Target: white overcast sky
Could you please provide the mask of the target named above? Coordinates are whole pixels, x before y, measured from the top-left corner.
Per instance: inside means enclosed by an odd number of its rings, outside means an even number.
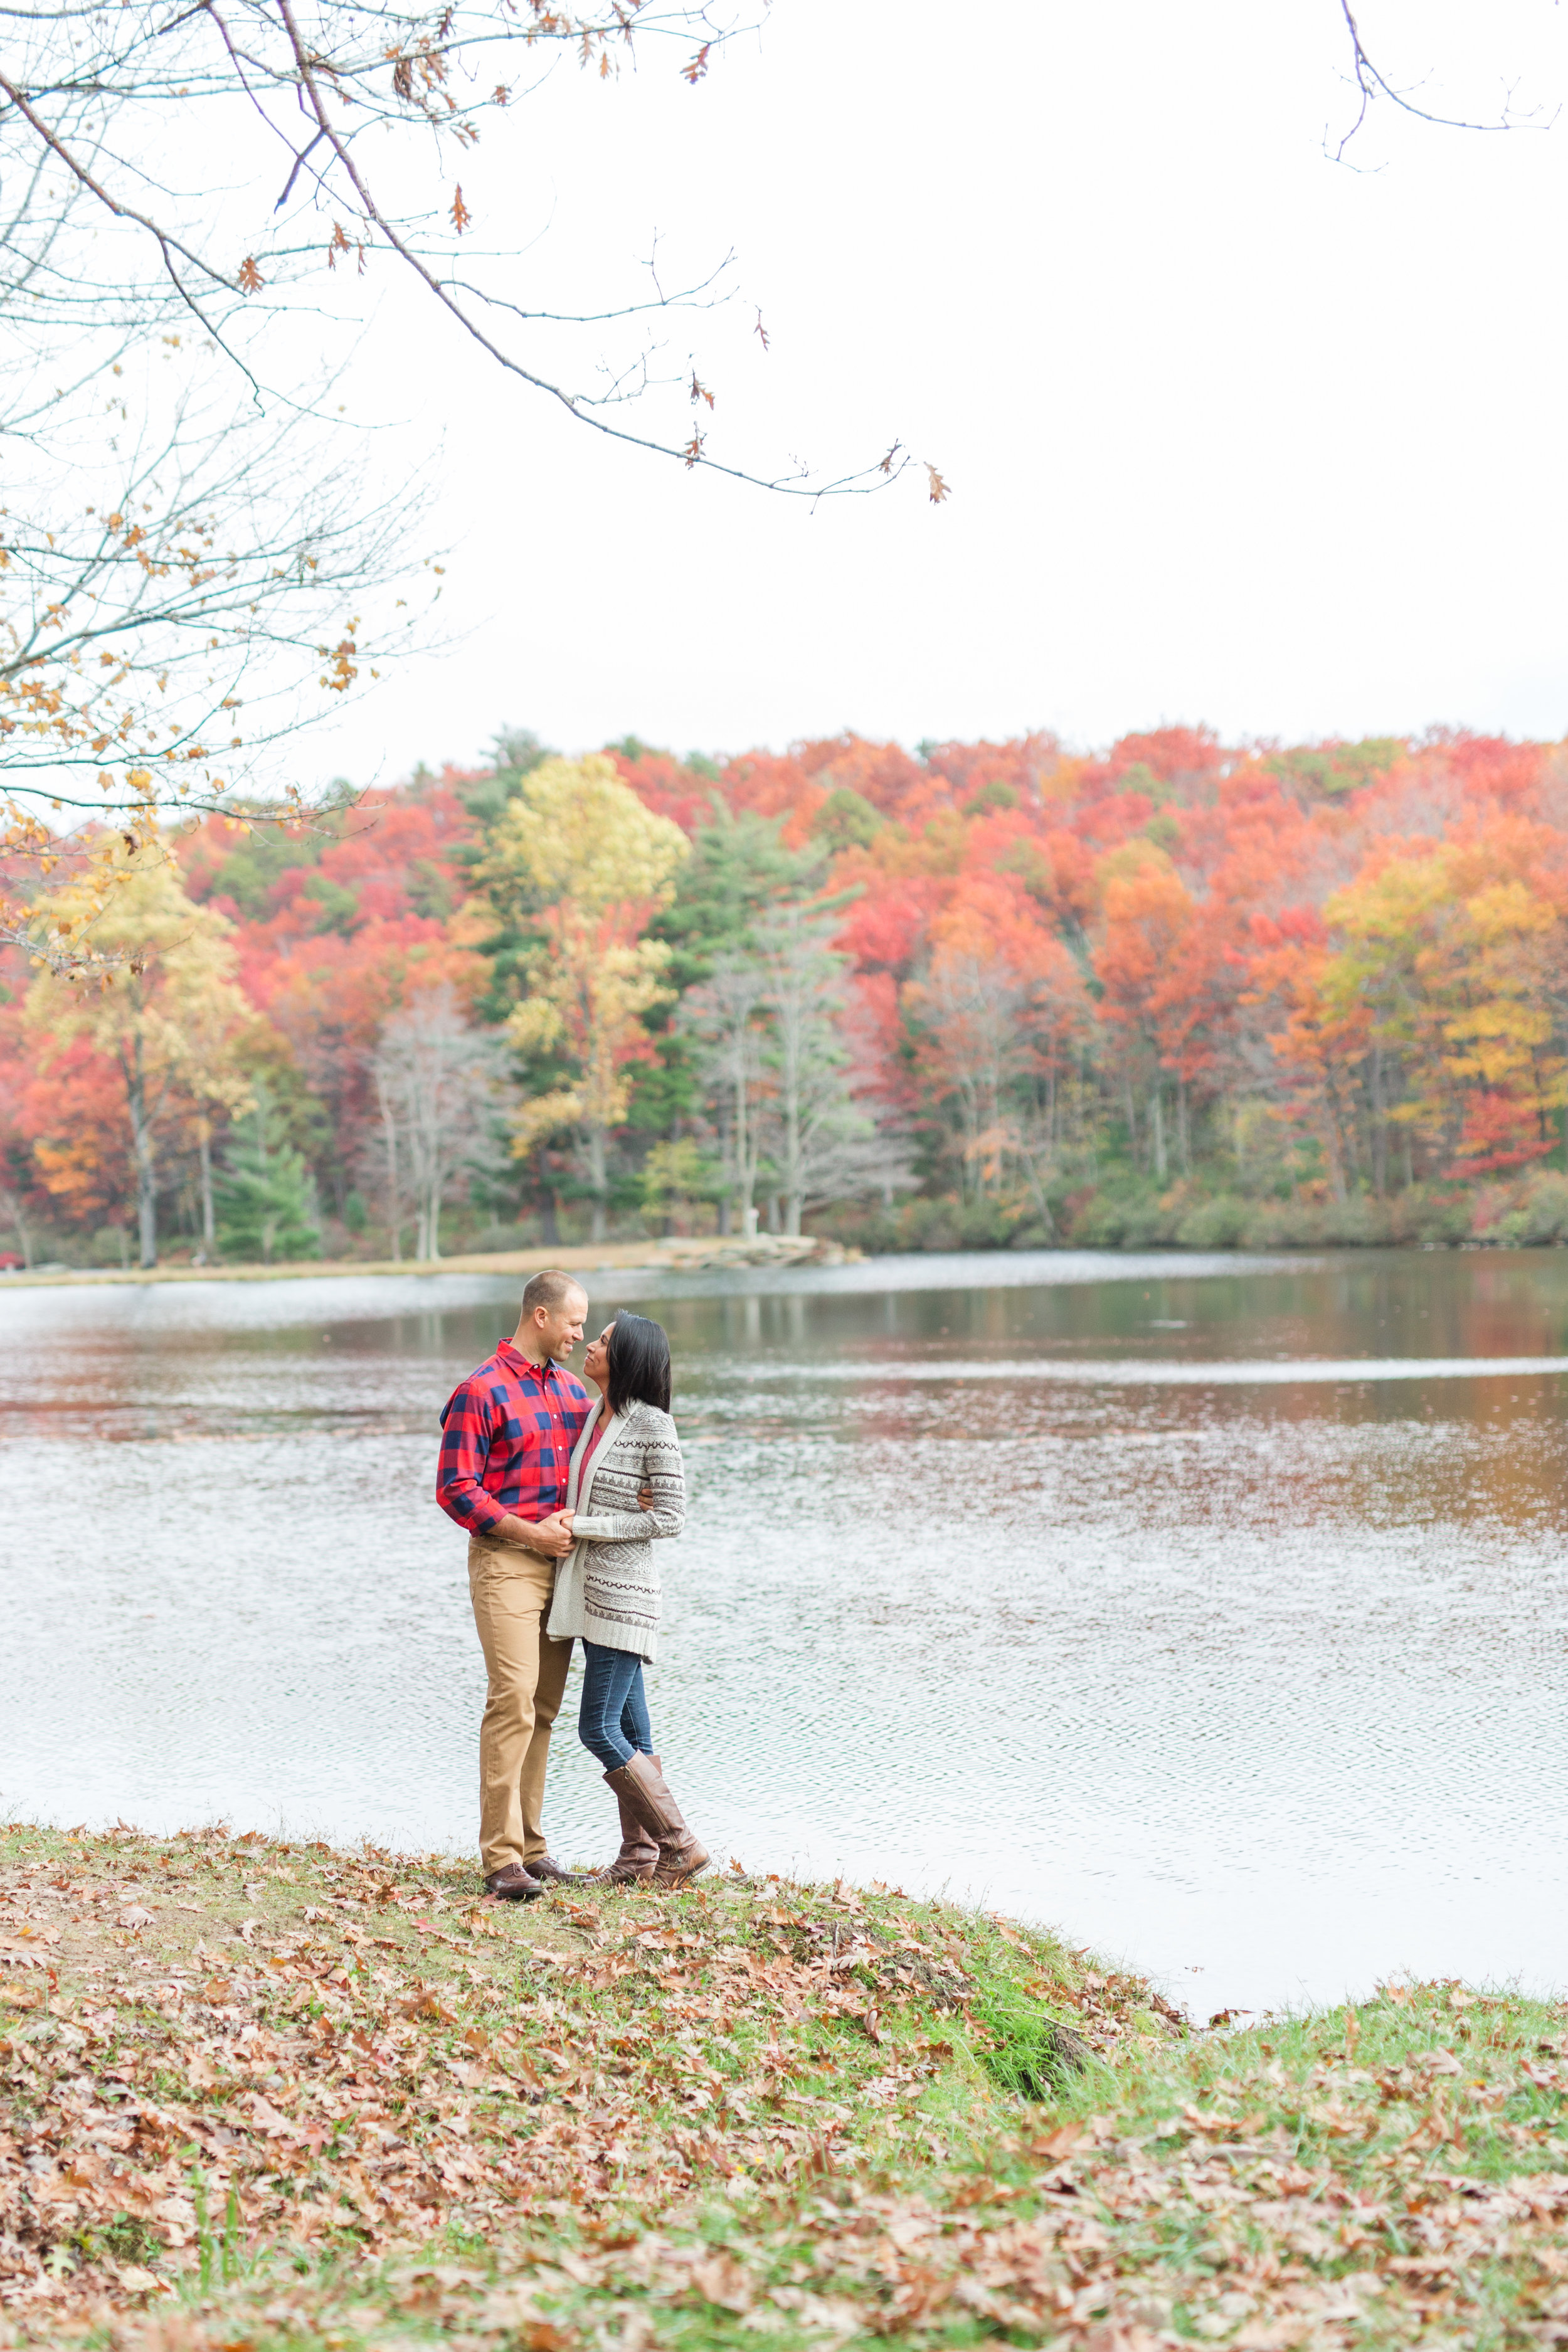
[[[695,349],[719,395],[710,447],[765,467],[793,449],[826,467],[860,463],[897,437],[948,477],[952,501],[933,509],[913,473],[886,496],[805,506],[612,448],[502,378],[421,306],[387,295],[357,363],[361,404],[402,420],[387,443],[413,461],[440,446],[431,539],[448,547],[450,651],[412,659],[311,747],[321,772],[389,781],[419,760],[473,759],[503,722],[576,750],[631,732],[676,750],[736,751],[848,729],[905,741],[1053,729],[1079,747],[1159,723],[1209,721],[1228,738],[1407,732],[1439,722],[1552,736],[1565,730],[1563,234],[1568,224],[1568,125],[1488,137],[1373,118],[1344,170],[1322,148],[1354,111],[1338,0],[774,0],[761,32],[736,42],[693,90],[664,51],[609,89],[566,69],[461,172],[481,239],[542,233],[521,286],[556,299],[625,292],[657,228],[669,275],[735,250],[739,280],[773,336],[764,358],[742,306],[729,320],[664,323],[668,364]],[[1361,23],[1381,63],[1437,110],[1495,117],[1507,95],[1547,120],[1568,90],[1568,12],[1542,0],[1363,0]]]

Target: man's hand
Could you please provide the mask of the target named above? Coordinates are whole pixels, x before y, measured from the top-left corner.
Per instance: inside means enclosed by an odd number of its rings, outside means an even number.
[[[651,1510],[654,1501],[654,1492],[650,1486],[646,1485],[639,1488],[638,1496],[639,1507],[644,1512]]]
[[[572,1548],[571,1514],[558,1511],[541,1522],[527,1522],[511,1514],[496,1525],[490,1532],[492,1540],[527,1549],[550,1559],[562,1559]]]

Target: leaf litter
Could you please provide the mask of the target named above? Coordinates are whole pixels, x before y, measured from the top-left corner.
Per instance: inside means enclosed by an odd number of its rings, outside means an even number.
[[[1014,1923],[880,1890],[808,1887],[732,1874],[677,1896],[580,1886],[524,1910],[479,1904],[467,1864],[198,1832],[170,1840],[12,1826],[0,1834],[0,2341],[81,2340],[123,2352],[230,2352],[429,2340],[532,2352],[868,2340],[1060,2342],[1082,2352],[1145,2352],[1197,2340],[1265,2352],[1378,2344],[1568,2346],[1568,2009],[1447,1985],[1391,1985],[1357,2010],[1195,2032],[1149,1985]]]

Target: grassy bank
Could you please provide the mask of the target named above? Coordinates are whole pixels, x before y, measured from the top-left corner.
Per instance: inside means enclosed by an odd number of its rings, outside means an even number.
[[[547,1266],[575,1272],[658,1268],[676,1270],[695,1265],[748,1265],[841,1261],[844,1254],[840,1244],[816,1237],[764,1236],[648,1239],[574,1246],[451,1255],[434,1260],[348,1259],[291,1259],[268,1264],[220,1263],[199,1266],[185,1263],[163,1263],[150,1268],[76,1267],[61,1265],[8,1271],[0,1279],[5,1288],[64,1285],[266,1282],[372,1276],[420,1276],[458,1274],[516,1275],[522,1277]]]
[[[163,1283],[270,1282],[385,1275],[405,1276],[470,1273],[527,1276],[549,1265],[578,1270],[604,1267],[640,1267],[668,1262],[656,1243],[604,1244],[551,1252],[543,1249],[452,1256],[428,1261],[294,1259],[268,1264],[161,1265],[149,1268],[50,1266],[9,1272],[0,1278],[5,1287],[98,1285],[137,1286]]]
[[[228,2352],[303,2341],[333,2351],[446,2337],[474,2352],[870,2342],[1063,2341],[1089,2352],[1142,2352],[1187,2338],[1262,2351],[1301,2345],[1568,2343],[1568,2010],[1442,1986],[1391,1986],[1361,2008],[1255,2029],[1185,2028],[1141,1983],[1037,1933],[884,1889],[813,1888],[729,1874],[676,1898],[583,1888],[520,1911],[478,1906],[468,1866],[205,1834],[86,1836],[13,1825],[0,1838],[0,2052],[8,2112],[0,2143],[0,2325],[14,2341],[59,2337]]]

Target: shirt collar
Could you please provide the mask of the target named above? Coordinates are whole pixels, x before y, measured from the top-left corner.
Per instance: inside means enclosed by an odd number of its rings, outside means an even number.
[[[563,1376],[563,1368],[552,1359],[548,1359],[541,1365],[527,1358],[512,1340],[503,1339],[498,1344],[497,1356],[521,1377],[536,1379],[542,1384],[553,1372],[558,1378]]]

